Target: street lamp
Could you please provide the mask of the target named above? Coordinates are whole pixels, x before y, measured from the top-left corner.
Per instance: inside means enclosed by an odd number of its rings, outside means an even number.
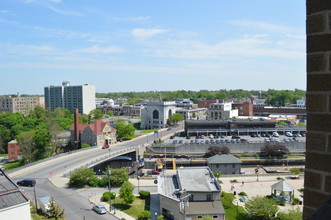
[[[139,195],[139,190],[140,184],[138,183],[140,183],[139,179],[140,181],[140,178],[138,174],[137,173],[138,186],[138,193]]]
[[[109,202],[110,200],[109,205],[109,211],[111,214],[111,201],[110,186],[110,180],[111,170],[109,169],[109,165],[108,167],[108,178],[109,182],[108,186],[110,199]]]

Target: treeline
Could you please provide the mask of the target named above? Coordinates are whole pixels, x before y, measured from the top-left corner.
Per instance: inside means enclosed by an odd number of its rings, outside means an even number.
[[[158,91],[136,92],[125,92],[103,93],[96,93],[96,98],[110,98],[114,99],[119,98],[128,98],[128,104],[134,104],[138,102],[143,99],[146,100],[159,100],[170,101],[177,98],[181,99],[188,98],[195,103],[197,103],[199,99],[222,99],[226,100],[235,99],[240,99],[248,97],[253,95],[257,96],[261,91],[261,98],[266,99],[266,103],[270,105],[277,106],[284,106],[296,104],[296,100],[305,97],[305,91],[297,89],[293,90],[278,90],[270,89],[266,91],[254,90],[247,91],[249,90],[235,89],[237,90],[219,90],[211,91],[207,90],[193,91],[189,90],[165,91]]]
[[[23,156],[22,162],[25,163],[30,162],[47,157],[60,152],[63,148],[63,144],[57,137],[64,129],[68,130],[73,122],[73,115],[69,110],[60,108],[55,109],[53,113],[41,107],[37,106],[34,110],[30,111],[29,115],[26,116],[20,113],[0,113],[0,149],[2,153],[7,152],[7,143],[12,140],[17,140]]]

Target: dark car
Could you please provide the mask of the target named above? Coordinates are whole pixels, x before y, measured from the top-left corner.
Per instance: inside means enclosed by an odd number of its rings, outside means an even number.
[[[36,185],[36,180],[34,179],[24,179],[22,180],[17,182],[17,185],[20,186],[28,186],[32,187]]]

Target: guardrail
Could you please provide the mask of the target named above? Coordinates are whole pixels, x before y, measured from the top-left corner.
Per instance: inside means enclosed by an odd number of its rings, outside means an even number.
[[[73,151],[57,154],[53,156],[49,157],[48,157],[44,159],[29,163],[23,166],[16,168],[5,172],[8,174],[33,166],[37,164],[42,163],[46,161],[52,160],[60,157],[65,156],[72,153],[76,153],[87,150],[94,148],[96,148],[99,146],[91,146],[91,147],[79,149]]]
[[[135,147],[131,147],[124,149],[115,151],[106,155],[104,155],[95,159],[92,160],[84,164],[69,170],[62,174],[64,175],[61,176],[65,177],[70,176],[70,174],[76,170],[81,168],[88,167],[88,168],[93,166],[104,161],[108,160],[108,159],[116,157],[122,155],[123,153],[132,152],[139,148],[141,146],[133,146]]]

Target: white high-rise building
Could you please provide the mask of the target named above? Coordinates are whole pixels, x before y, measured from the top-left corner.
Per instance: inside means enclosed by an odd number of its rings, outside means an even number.
[[[62,86],[50,86],[44,88],[45,100],[45,108],[51,111],[58,107],[62,107],[68,109],[73,113],[74,109],[78,108],[80,113],[89,114],[90,111],[95,109],[95,87],[91,85],[85,84],[83,85],[71,86],[69,82],[66,81],[62,83]]]

